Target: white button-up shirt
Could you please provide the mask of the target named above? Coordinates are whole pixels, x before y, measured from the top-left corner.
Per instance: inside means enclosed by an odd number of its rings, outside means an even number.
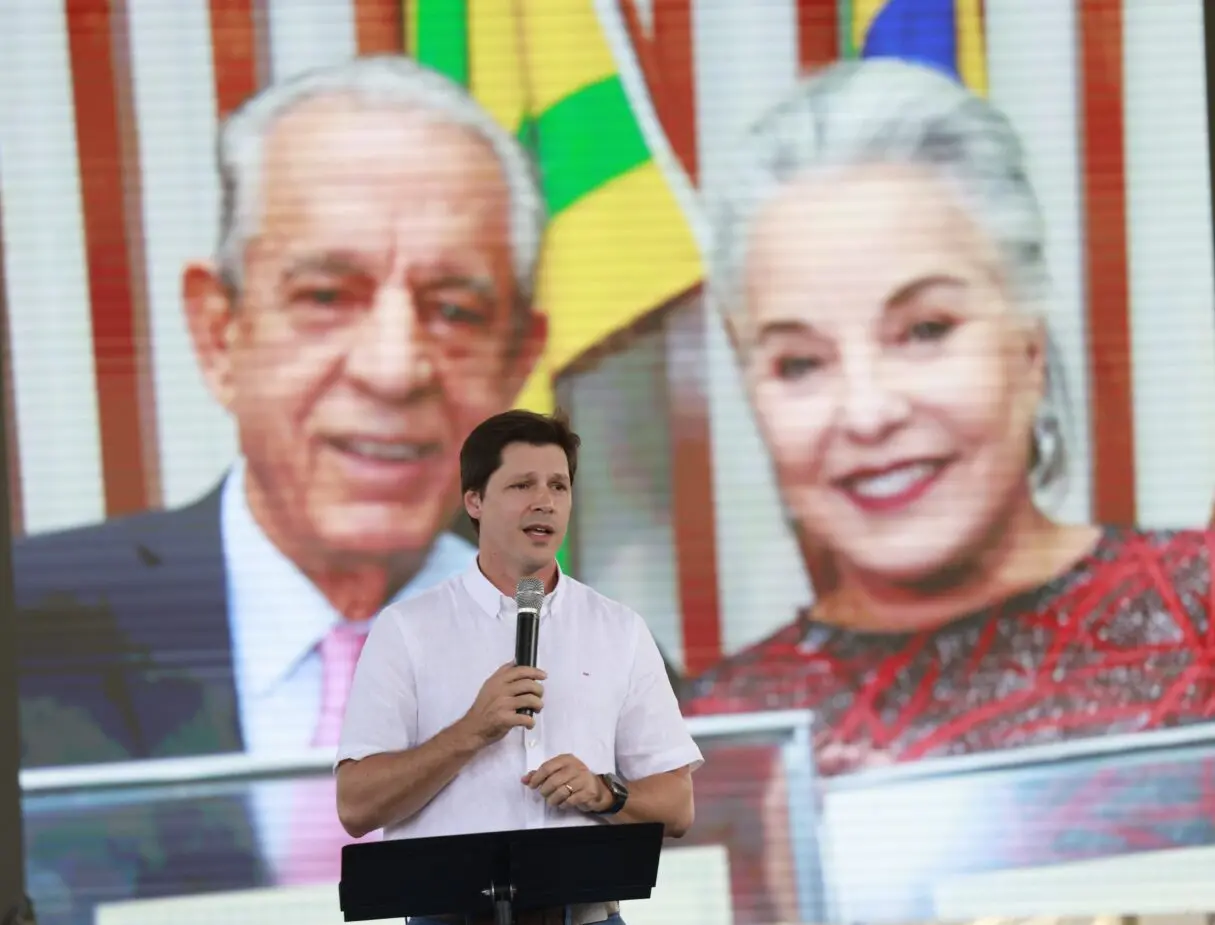
[[[639,614],[563,574],[541,609],[537,662],[546,673],[543,707],[532,730],[520,727],[480,752],[431,802],[412,818],[385,829],[384,838],[419,837],[603,823],[598,817],[549,807],[540,795],[524,786],[520,778],[559,754],[574,754],[595,773],[616,772],[628,781],[703,763],[701,752],[689,734],[652,635]],[[419,746],[464,716],[487,678],[515,656],[516,604],[491,584],[475,562],[466,572],[410,599],[391,604],[376,618],[358,665],[348,701],[336,763]]]

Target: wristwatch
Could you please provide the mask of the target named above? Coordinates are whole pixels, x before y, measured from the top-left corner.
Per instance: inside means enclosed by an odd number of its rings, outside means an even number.
[[[613,815],[621,811],[628,800],[629,792],[627,785],[617,774],[611,772],[598,775],[610,791],[613,797],[613,803],[606,809],[598,812],[597,815]]]

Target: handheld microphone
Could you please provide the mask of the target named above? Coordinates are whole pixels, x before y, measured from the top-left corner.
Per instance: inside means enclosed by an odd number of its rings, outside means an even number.
[[[544,583],[537,578],[523,578],[518,581],[515,596],[517,609],[516,648],[515,662],[517,666],[536,667],[538,646],[539,619],[541,606],[544,598]],[[527,707],[516,710],[518,714],[533,716],[535,711]]]

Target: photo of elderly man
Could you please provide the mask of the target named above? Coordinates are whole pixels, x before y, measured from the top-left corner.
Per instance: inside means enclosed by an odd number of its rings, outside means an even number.
[[[221,229],[215,257],[185,265],[180,282],[186,321],[202,378],[236,425],[240,453],[220,483],[194,504],[21,539],[15,546],[23,766],[27,768],[243,752],[265,756],[334,746],[355,663],[373,617],[388,603],[425,590],[468,568],[476,549],[448,530],[461,506],[458,452],[469,432],[484,419],[512,407],[544,347],[548,323],[532,302],[545,216],[531,161],[524,149],[460,85],[402,56],[356,58],[268,85],[233,113],[220,128]],[[229,863],[236,883],[259,883],[249,852],[277,865],[299,833],[298,804],[280,796],[200,813],[199,832],[216,826],[220,847],[207,855],[212,886],[227,882],[213,865]],[[175,868],[171,823],[160,818],[165,853],[142,851],[129,875],[146,895],[195,875]],[[332,795],[307,811],[312,834],[334,819]],[[337,848],[317,877],[336,876]]]

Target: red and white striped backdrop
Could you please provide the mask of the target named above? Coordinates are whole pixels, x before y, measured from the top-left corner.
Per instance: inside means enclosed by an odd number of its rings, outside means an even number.
[[[211,254],[219,199],[212,161],[216,120],[260,84],[310,66],[401,46],[399,2],[390,0],[10,0],[0,6],[0,207],[4,293],[12,362],[9,368],[10,459],[17,530],[42,531],[188,500],[211,485],[235,453],[231,426],[206,394],[194,367],[179,306],[179,273],[184,261]],[[1070,515],[1151,524],[1202,523],[1210,511],[1215,474],[1215,329],[1201,0],[987,0],[991,96],[1011,113],[1025,137],[1051,228],[1051,260],[1056,279],[1056,327],[1067,357],[1081,438],[1081,474]],[[836,56],[837,0],[621,0],[672,145],[693,178],[713,175],[723,145],[747,117],[803,69]],[[705,345],[707,382],[700,394],[682,393],[670,409],[676,440],[674,515],[681,601],[699,613],[725,611],[751,594],[745,579],[717,577],[713,566],[768,541],[756,509],[774,504],[771,485],[757,485],[747,422],[726,362],[708,327]],[[710,625],[684,646],[732,649],[758,629]]]
[[[400,47],[399,4],[393,2],[208,0],[19,0],[0,11],[5,53],[3,196],[6,282],[16,416],[14,459],[21,478],[13,500],[26,530],[43,530],[188,499],[210,484],[233,455],[231,429],[206,395],[193,368],[177,298],[182,260],[208,256],[213,246],[219,205],[212,161],[217,120],[268,79],[356,54]]]

